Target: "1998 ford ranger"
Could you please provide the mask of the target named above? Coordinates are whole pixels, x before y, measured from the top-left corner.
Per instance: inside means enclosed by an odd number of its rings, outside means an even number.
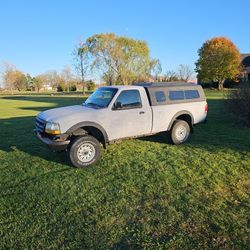
[[[36,118],[35,127],[36,136],[44,143],[54,150],[67,150],[71,163],[76,167],[84,167],[95,163],[100,159],[101,144],[106,149],[106,145],[120,139],[126,138],[147,136],[164,131],[170,131],[170,136],[173,144],[180,144],[186,142],[193,130],[194,125],[205,121],[207,116],[208,108],[205,96],[201,86],[184,83],[139,83],[128,86],[114,86],[100,87],[81,105],[77,105],[52,109],[39,113]]]

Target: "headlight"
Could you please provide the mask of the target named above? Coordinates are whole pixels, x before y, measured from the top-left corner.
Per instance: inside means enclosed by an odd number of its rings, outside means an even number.
[[[45,131],[46,133],[56,135],[61,133],[59,124],[58,123],[48,122],[46,124]]]

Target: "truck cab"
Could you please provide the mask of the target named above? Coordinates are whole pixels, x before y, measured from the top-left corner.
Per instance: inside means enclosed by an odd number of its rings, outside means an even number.
[[[105,117],[103,117],[102,124],[106,129],[110,141],[130,137],[145,135],[151,133],[152,127],[152,113],[150,104],[146,93],[144,88],[139,86],[119,86],[115,88],[118,91],[110,103],[106,111]]]

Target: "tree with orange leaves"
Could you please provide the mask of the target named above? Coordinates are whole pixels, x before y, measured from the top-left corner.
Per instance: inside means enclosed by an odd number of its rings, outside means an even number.
[[[226,79],[234,80],[240,75],[241,69],[241,64],[240,55],[239,51],[232,41],[225,37],[216,37],[206,41],[198,51],[199,58],[196,64],[196,71],[198,74],[198,79],[202,81],[207,82],[213,81],[218,82],[218,89],[222,91],[224,83]]]

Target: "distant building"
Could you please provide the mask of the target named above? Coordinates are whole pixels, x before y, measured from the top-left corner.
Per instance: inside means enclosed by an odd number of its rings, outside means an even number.
[[[241,54],[241,60],[243,67],[242,80],[245,82],[250,81],[250,54]]]
[[[41,89],[45,91],[49,91],[53,90],[52,86],[48,83],[44,83]]]

